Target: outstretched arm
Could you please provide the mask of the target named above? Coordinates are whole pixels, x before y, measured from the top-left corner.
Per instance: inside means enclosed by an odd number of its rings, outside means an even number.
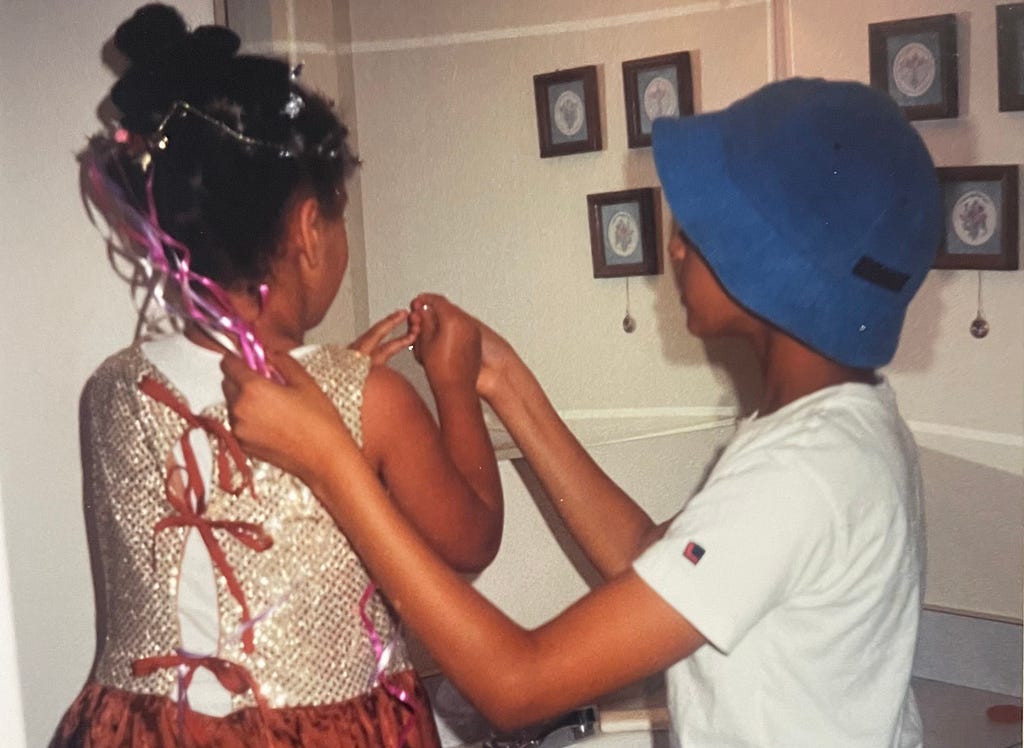
[[[457,687],[499,728],[510,729],[554,715],[665,667],[693,652],[705,642],[698,632],[630,570],[622,573],[542,627],[531,631],[518,627],[441,561],[384,493],[378,481],[319,388],[294,361],[282,358],[273,362],[289,384],[280,386],[248,370],[240,360],[228,357],[224,360],[225,388],[235,434],[247,450],[294,473],[308,483],[338,523],[406,623],[410,625]]]
[[[501,488],[493,449],[476,447],[468,437],[464,448],[451,440],[460,430],[442,415],[440,430],[418,394],[401,375],[385,367],[374,367],[367,378],[362,411],[363,453],[375,468],[397,507],[445,561],[458,571],[468,573],[478,572],[493,560],[501,540],[503,509]],[[482,424],[479,400],[471,389],[471,399],[465,397],[463,420],[472,425],[474,407]],[[452,407],[453,396],[439,402],[439,413],[444,413],[441,402]]]
[[[413,305],[427,304],[437,326],[463,330],[471,326],[481,341],[481,365],[476,387],[499,417],[531,466],[570,532],[596,568],[608,579],[630,568],[632,560],[663,531],[596,463],[561,419],[533,374],[507,341],[440,295],[420,294]]]

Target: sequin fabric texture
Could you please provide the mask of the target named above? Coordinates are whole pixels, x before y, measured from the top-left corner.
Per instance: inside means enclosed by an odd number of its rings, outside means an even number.
[[[221,632],[219,657],[246,668],[269,707],[317,705],[343,701],[369,691],[376,663],[372,645],[359,617],[359,599],[370,581],[354,550],[303,482],[267,463],[251,461],[254,492],[247,489],[234,494],[219,487],[217,469],[206,487],[205,517],[212,522],[247,522],[260,526],[274,541],[269,548],[255,551],[221,529],[212,530],[242,590],[253,619],[253,652],[245,652],[238,632],[243,610],[221,574],[217,576],[217,600]],[[144,394],[138,385],[148,376],[182,397],[135,345],[109,358],[87,383],[82,403],[85,498],[97,576],[99,647],[94,681],[133,692],[172,696],[178,687],[175,668],[164,668],[140,677],[132,674],[133,662],[174,653],[181,645],[177,614],[177,587],[187,528],[153,529],[173,512],[165,496],[168,456],[189,427],[183,418],[165,405]],[[356,441],[361,444],[360,416],[363,386],[369,369],[368,358],[339,346],[322,346],[307,354],[301,361],[334,402]],[[387,671],[393,673],[412,668],[385,600],[375,593],[366,609],[380,637],[398,642]],[[222,403],[199,414],[227,424],[226,411]],[[235,709],[256,704],[251,691],[232,697]],[[210,434],[212,451],[219,450],[219,438]]]

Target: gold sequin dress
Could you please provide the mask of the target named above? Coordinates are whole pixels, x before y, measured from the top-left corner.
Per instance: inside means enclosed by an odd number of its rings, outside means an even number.
[[[302,482],[268,463],[246,460],[230,434],[223,402],[193,414],[183,393],[135,345],[109,358],[88,382],[82,400],[84,484],[97,593],[98,650],[91,678],[58,727],[54,746],[437,746],[438,739],[425,694],[412,669],[394,618],[383,599],[372,590],[366,570],[332,519]],[[356,441],[361,444],[362,389],[370,366],[367,357],[337,346],[319,346],[306,351],[300,359],[335,404]],[[227,705],[220,713],[208,714],[189,697],[192,689],[225,695]],[[197,652],[191,631],[203,615],[212,616],[213,638]],[[207,600],[185,589],[203,583],[206,568]]]

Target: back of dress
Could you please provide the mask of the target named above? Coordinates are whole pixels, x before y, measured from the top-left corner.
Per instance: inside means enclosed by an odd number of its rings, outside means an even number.
[[[140,346],[132,346],[107,360],[90,380],[83,397],[83,453],[87,511],[94,526],[102,638],[94,672],[96,682],[128,691],[178,698],[180,691],[195,680],[197,693],[188,693],[191,708],[203,711],[202,691],[221,690],[230,700],[228,711],[249,706],[289,707],[343,702],[371,690],[378,662],[370,634],[395,643],[387,671],[398,672],[410,667],[393,618],[378,594],[362,601],[370,583],[362,564],[332,519],[302,482],[270,464],[245,461],[228,430],[224,405],[218,403],[194,414],[179,387],[148,359]],[[364,356],[339,347],[325,346],[309,350],[299,359],[333,400],[357,443],[361,443],[360,411],[369,362]],[[372,623],[373,632],[360,618],[363,612]]]

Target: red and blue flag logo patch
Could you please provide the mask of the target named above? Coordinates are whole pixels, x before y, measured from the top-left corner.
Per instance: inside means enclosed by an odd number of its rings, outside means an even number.
[[[705,553],[705,549],[700,545],[691,541],[686,546],[683,553],[685,558],[695,565],[698,564]]]

